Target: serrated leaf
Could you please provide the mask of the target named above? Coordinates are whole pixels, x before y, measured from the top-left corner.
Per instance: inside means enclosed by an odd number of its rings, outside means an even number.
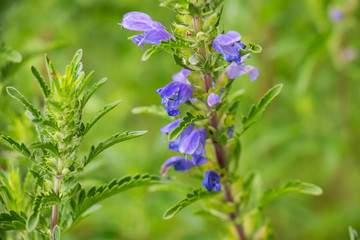
[[[179,125],[175,128],[173,130],[170,134],[169,132],[168,139],[170,141],[174,141],[188,126],[196,121],[206,119],[206,117],[201,115],[198,115],[194,117],[191,113],[187,112],[187,114],[183,119],[183,121],[179,123]]]
[[[36,142],[38,143],[34,143],[30,145],[31,148],[36,149],[44,149],[48,150],[54,154],[55,156],[59,156],[59,153],[57,145],[55,145],[51,142]]]
[[[299,180],[295,180],[293,181],[289,181],[286,183],[276,188],[268,189],[268,190],[264,192],[263,196],[261,197],[259,207],[262,208],[270,202],[275,199],[283,195],[288,193],[295,192],[312,195],[321,195],[323,192],[321,188],[313,184],[305,182],[303,182]]]
[[[25,108],[26,109],[36,118],[40,118],[40,111],[31,104],[16,88],[12,87],[7,87],[6,89],[8,94],[12,97],[18,100]]]
[[[87,123],[85,128],[84,133],[85,134],[90,130],[93,125],[107,113],[116,107],[120,102],[120,100],[106,106],[100,111],[91,119],[89,123]]]
[[[83,200],[79,201],[79,199],[75,207],[74,222],[77,221],[89,213],[89,210],[101,201],[123,191],[134,188],[134,187],[150,185],[154,184],[158,184],[161,182],[161,178],[156,176],[152,176],[148,174],[139,175],[141,174],[137,174],[132,177],[128,176],[124,177],[120,179],[111,181],[110,183],[92,188],[86,193],[83,189],[79,195],[83,195],[78,198]],[[96,210],[96,206],[95,208],[91,210]]]
[[[145,134],[148,131],[135,131],[131,132],[127,132],[121,133],[123,134],[118,133],[110,137],[96,146],[97,147],[92,146],[92,147],[88,156],[89,157],[86,157],[84,162],[84,166],[88,164],[91,161],[99,154],[106,149],[110,147],[115,144],[125,141],[135,138],[139,137]]]
[[[57,225],[56,225],[53,230],[52,237],[53,235],[53,240],[60,240],[61,238],[61,234],[60,227]]]
[[[154,105],[150,106],[143,106],[137,107],[132,109],[132,113],[135,114],[151,114],[159,116],[166,118],[169,118],[168,114],[166,112],[162,106],[158,105]]]
[[[23,155],[24,156],[28,158],[33,161],[35,161],[30,151],[25,145],[24,143],[19,143],[13,139],[11,137],[2,135],[0,138],[0,142],[1,142],[7,145]]]
[[[103,78],[89,88],[85,93],[81,101],[82,108],[83,107],[84,107],[90,98],[94,93],[97,89],[98,89],[106,82],[107,78]]]
[[[164,219],[169,219],[173,217],[178,213],[184,208],[193,203],[203,198],[211,196],[216,194],[218,192],[209,192],[202,190],[195,190],[191,193],[187,194],[186,198],[185,198],[167,210],[166,211],[163,216]]]
[[[149,48],[149,49],[145,51],[141,59],[143,61],[147,61],[150,57],[159,52],[162,50],[164,50],[172,54],[174,53],[174,50],[173,49],[185,48],[189,48],[189,44],[187,42],[183,41],[180,40],[176,41],[170,38],[169,40],[165,41],[161,41],[161,44],[159,45],[154,45]]]
[[[282,84],[278,84],[268,91],[260,100],[256,106],[254,104],[251,108],[247,116],[242,119],[243,127],[243,132],[244,132],[251,126],[259,120],[266,109],[270,103],[274,100],[276,96],[278,96],[281,91],[283,85]]]
[[[22,231],[26,229],[25,225],[26,221],[21,215],[12,210],[11,209],[9,213],[6,213],[4,212],[0,214],[0,231],[4,231],[17,230]],[[21,214],[24,215],[24,213]]]
[[[45,98],[49,98],[48,97],[50,93],[49,89],[47,85],[43,79],[41,75],[37,69],[33,66],[32,65],[31,70],[32,72],[39,85],[42,92]]]

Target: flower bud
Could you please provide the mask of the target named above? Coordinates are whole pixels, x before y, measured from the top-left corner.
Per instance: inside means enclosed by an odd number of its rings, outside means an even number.
[[[191,30],[187,27],[183,25],[178,25],[180,24],[173,23],[173,24],[175,27],[174,32],[181,35],[186,35],[187,32]]]
[[[189,59],[189,63],[192,65],[197,65],[199,63],[199,59],[194,55],[192,55]]]
[[[215,93],[210,93],[208,97],[207,98],[207,102],[210,107],[212,107],[220,103],[221,101],[220,97]]]
[[[198,32],[196,36],[196,39],[197,41],[206,40],[208,36],[208,34],[206,34],[203,32]]]
[[[211,15],[205,20],[203,27],[203,28],[205,31],[209,29],[209,28],[213,26],[218,22],[219,18],[219,17],[217,13],[215,13]]]

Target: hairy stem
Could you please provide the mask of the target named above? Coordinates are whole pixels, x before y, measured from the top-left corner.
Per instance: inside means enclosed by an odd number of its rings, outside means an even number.
[[[51,240],[53,239],[53,232],[54,228],[57,224],[58,222],[58,218],[59,206],[57,203],[55,206],[54,204],[52,209],[51,226]],[[62,176],[63,175],[57,175],[55,178],[55,183],[54,190],[56,194],[59,194],[60,187]]]

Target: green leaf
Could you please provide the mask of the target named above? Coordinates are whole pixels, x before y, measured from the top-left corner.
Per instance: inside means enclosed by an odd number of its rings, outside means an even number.
[[[24,143],[19,143],[10,137],[9,136],[7,137],[3,135],[0,138],[0,142],[1,142],[7,145],[23,155],[24,156],[28,158],[33,161],[35,161],[33,156],[30,151],[25,145]]]
[[[175,41],[172,39],[170,39],[166,41],[161,41],[161,44],[159,45],[155,45],[151,46],[148,50],[146,50],[141,59],[143,61],[147,61],[150,57],[159,52],[162,50],[164,50],[172,54],[174,53],[174,49],[184,48],[188,48],[190,47],[188,43],[184,41],[181,40]]]
[[[118,133],[114,135],[97,145],[96,147],[92,146],[92,147],[88,156],[89,157],[85,157],[84,166],[88,164],[91,161],[99,154],[106,149],[110,147],[115,144],[125,141],[135,138],[139,137],[145,134],[148,131],[134,131],[132,132],[127,132],[121,133],[123,134]]]
[[[168,119],[169,117],[168,115],[162,106],[158,105],[153,105],[151,106],[143,106],[137,107],[132,109],[132,113],[135,114],[150,114],[160,116]]]
[[[91,119],[89,123],[87,123],[85,128],[84,133],[85,134],[90,130],[93,125],[107,113],[116,107],[120,102],[120,100],[106,106],[100,111]]]
[[[321,195],[323,192],[321,188],[313,184],[305,182],[303,182],[299,180],[295,180],[293,181],[289,181],[286,183],[276,188],[268,189],[268,190],[264,192],[263,196],[261,197],[259,207],[262,208],[273,200],[283,195],[288,193],[295,192],[312,195]]]
[[[53,230],[52,236],[53,234],[53,240],[60,240],[61,238],[61,234],[60,227],[57,225],[56,225]]]
[[[351,240],[360,240],[360,238],[356,230],[350,226],[349,225],[348,231],[349,229],[350,239]]]
[[[9,95],[14,98],[18,100],[35,118],[40,118],[40,111],[31,104],[16,88],[12,87],[7,87],[6,89]]]
[[[32,212],[26,223],[26,227],[27,231],[33,231],[36,227],[38,223],[40,216],[40,212],[43,207],[48,207],[57,204],[59,204],[61,200],[55,193],[56,192],[50,192],[48,193],[41,193],[35,197],[35,199],[33,205]]]
[[[184,208],[193,203],[203,198],[215,195],[218,192],[208,192],[204,190],[195,190],[191,193],[187,194],[186,198],[185,198],[167,210],[166,211],[163,216],[164,219],[169,219],[173,217],[178,213]]]
[[[247,117],[242,118],[243,128],[242,134],[244,132],[251,126],[259,120],[266,109],[270,103],[274,100],[276,96],[278,96],[281,90],[283,85],[282,84],[278,84],[268,91],[260,100],[256,106],[252,105]]]
[[[30,148],[37,149],[44,149],[48,150],[54,154],[56,156],[60,156],[59,153],[57,145],[53,144],[55,143],[49,142],[36,142],[38,143],[34,143],[30,145]]]
[[[103,185],[90,188],[90,189],[87,193],[83,190],[80,192],[77,203],[76,203],[74,211],[74,223],[89,213],[90,208],[96,206],[97,203],[114,195],[129,189],[135,188],[136,187],[157,184],[161,183],[161,177],[154,176],[147,174],[139,175],[141,174],[137,174],[132,177],[128,176],[124,177],[120,179],[113,179],[110,183]],[[95,210],[99,207],[96,207],[91,210]]]
[[[26,216],[24,213],[19,214],[12,210],[11,209],[9,213],[6,213],[4,212],[0,214],[0,231],[4,231],[17,230],[22,231],[26,229],[25,225],[26,223],[26,221],[24,217],[23,216],[27,217]]]
[[[168,140],[170,141],[174,141],[188,126],[196,121],[206,119],[206,117],[201,115],[197,115],[195,118],[191,113],[187,112],[187,114],[183,119],[183,121],[179,123],[179,124],[168,136]]]
[[[48,97],[50,93],[49,89],[47,85],[43,79],[41,75],[37,69],[33,66],[32,65],[31,70],[32,72],[39,85],[42,92],[45,98],[49,98]]]
[[[83,108],[85,106],[87,102],[97,89],[98,89],[106,82],[107,78],[104,78],[102,79],[96,83],[91,87],[86,92],[83,97],[81,103]]]

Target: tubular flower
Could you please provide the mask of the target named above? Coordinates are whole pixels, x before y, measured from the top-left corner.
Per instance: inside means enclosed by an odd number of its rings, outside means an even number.
[[[176,109],[176,108],[180,107],[183,103],[190,99],[190,98],[194,90],[194,88],[188,83],[187,76],[192,73],[187,72],[188,70],[184,71],[184,69],[178,73],[173,75],[173,81],[164,87],[157,90],[156,92],[159,93],[162,99],[161,104],[166,107],[165,109],[169,116],[175,116],[180,114],[180,110]]]
[[[179,146],[179,152],[183,153],[187,155],[192,155],[194,165],[198,166],[206,163],[209,160],[207,159],[208,158],[201,156],[206,154],[205,149],[206,136],[206,132],[205,128],[201,128],[193,130],[187,137],[186,137],[182,140]]]
[[[215,171],[213,170],[209,170],[204,173],[204,178],[202,181],[202,185],[206,188],[208,192],[212,191],[216,192],[221,191],[220,179],[220,175]]]
[[[230,79],[234,79],[239,76],[246,74],[247,74],[250,76],[250,80],[252,81],[256,80],[259,75],[258,69],[255,67],[248,65],[246,66],[244,62],[244,60],[251,54],[246,54],[240,58],[240,64],[233,62],[226,68],[225,72],[228,78]]]
[[[207,98],[207,104],[211,107],[212,107],[220,103],[221,101],[220,97],[215,93],[210,93]]]
[[[174,141],[170,141],[168,145],[169,149],[173,151],[179,152],[179,146],[184,139],[186,137],[191,133],[194,128],[194,124],[190,124]],[[179,125],[179,123],[183,121],[181,118],[170,123],[162,128],[160,128],[160,131],[163,133],[168,134],[173,130]]]
[[[229,31],[225,34],[221,34],[216,37],[213,43],[213,47],[215,51],[223,55],[225,60],[228,62],[232,62],[233,61],[239,64],[240,64],[241,60],[241,57],[239,51],[243,49],[245,45],[244,44],[240,42],[241,38],[241,35],[237,32],[233,31]]]
[[[132,41],[138,45],[143,47],[144,50],[144,43],[156,45],[158,45],[163,41],[169,40],[171,38],[175,40],[174,36],[169,33],[165,30],[164,26],[158,22],[152,20],[150,16],[144,13],[133,11],[135,12],[130,12],[125,14],[122,21],[120,25],[124,28],[129,30],[138,31],[142,31],[145,33],[137,35],[132,38]]]
[[[161,170],[161,174],[164,176],[167,173],[171,166],[173,166],[175,171],[185,171],[193,167],[194,166],[193,162],[182,157],[178,156],[173,156],[166,160],[162,166]]]

